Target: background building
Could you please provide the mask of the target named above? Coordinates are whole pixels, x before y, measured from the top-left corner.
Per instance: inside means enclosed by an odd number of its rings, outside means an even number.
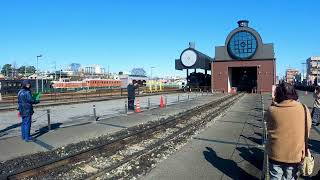
[[[99,65],[94,65],[90,66],[85,66],[83,69],[85,74],[99,75],[104,74],[106,73],[105,68],[104,68]]]
[[[301,76],[299,72],[299,70],[295,69],[288,69],[286,70],[286,74],[285,81],[288,83],[293,84],[300,83],[301,81]]]
[[[307,71],[307,84],[309,85],[313,85],[317,79],[316,77],[319,75],[320,75],[319,67],[320,65],[320,56],[313,56],[309,57],[306,61]]]
[[[78,73],[80,71],[81,67],[82,66],[78,63],[72,63],[68,66],[67,70],[72,71],[75,73]]]
[[[224,46],[219,46],[215,47],[215,58],[212,64],[212,90],[230,92],[235,89],[242,91],[251,92],[256,90],[259,92],[271,92],[276,80],[276,66],[275,60],[274,47],[272,43],[265,44],[257,31],[247,26],[250,21],[242,20],[237,22],[239,27],[230,32],[226,39]]]

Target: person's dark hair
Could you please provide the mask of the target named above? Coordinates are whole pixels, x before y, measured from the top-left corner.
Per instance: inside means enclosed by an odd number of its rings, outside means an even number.
[[[285,100],[298,100],[298,95],[293,85],[292,85],[288,83],[284,82],[280,84],[276,87],[275,94],[275,102],[280,103]]]
[[[25,80],[23,80],[21,86],[22,84],[22,88],[23,88],[30,89],[26,87],[28,83],[29,84],[31,85],[31,81],[27,79]]]

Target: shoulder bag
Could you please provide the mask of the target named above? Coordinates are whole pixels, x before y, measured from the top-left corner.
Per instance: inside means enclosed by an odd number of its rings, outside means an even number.
[[[314,158],[311,154],[308,148],[308,132],[307,115],[307,111],[305,105],[302,104],[303,108],[304,108],[305,120],[305,156],[301,162],[300,165],[299,170],[302,176],[310,176],[312,174],[314,167]]]

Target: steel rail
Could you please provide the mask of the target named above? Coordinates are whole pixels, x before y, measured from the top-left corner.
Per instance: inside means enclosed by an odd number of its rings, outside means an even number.
[[[158,147],[175,138],[176,136],[181,134],[185,132],[189,129],[193,127],[193,125],[199,123],[199,121],[196,121],[191,123],[186,126],[181,128],[176,132],[172,134],[171,134],[163,139],[162,139],[140,151],[136,152],[129,156],[125,158],[121,161],[109,167],[107,167],[101,170],[97,173],[86,178],[86,180],[92,180],[97,178],[119,167],[124,164],[129,162],[134,159],[144,154],[148,154],[152,153],[152,150]],[[214,112],[214,113],[207,116],[206,119],[211,119],[218,116],[218,115],[232,105],[239,97],[232,101],[231,101],[224,105],[219,109]]]
[[[57,167],[61,166],[70,162],[73,162],[80,159],[85,157],[93,152],[98,152],[105,149],[105,147],[123,140],[134,136],[156,128],[172,122],[179,118],[187,117],[201,111],[203,109],[211,106],[225,101],[237,95],[232,95],[230,96],[225,96],[212,102],[206,104],[187,111],[175,117],[171,117],[167,119],[159,124],[154,125],[138,131],[134,133],[121,136],[118,138],[97,146],[93,147],[87,149],[74,154],[70,154],[66,156],[59,158],[40,163],[35,166],[26,168],[0,176],[0,179],[20,179],[24,177],[26,177],[22,175],[26,175],[29,176],[38,172],[42,170],[46,170],[53,169]]]

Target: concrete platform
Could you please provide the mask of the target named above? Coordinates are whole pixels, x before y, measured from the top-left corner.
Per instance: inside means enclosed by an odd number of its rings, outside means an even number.
[[[34,133],[44,128],[48,125],[47,111],[49,108],[50,112],[50,117],[53,128],[60,127],[70,126],[71,125],[85,123],[94,121],[93,114],[93,105],[97,106],[96,107],[96,114],[100,119],[113,117],[125,115],[125,108],[126,98],[121,99],[111,100],[106,101],[94,102],[90,102],[78,104],[73,104],[56,106],[44,107],[37,107],[35,110],[32,121],[33,121],[32,126],[31,132]],[[5,112],[0,112],[0,139],[20,135],[20,127],[21,119],[17,115],[17,111],[9,111]],[[188,100],[188,95],[190,99],[197,98],[203,94],[189,93],[191,94],[181,93],[177,93],[173,94],[162,95],[167,98],[167,104],[169,105],[177,103],[179,95],[179,100],[184,101]],[[150,108],[155,108],[159,106],[160,99],[160,95],[154,95],[152,96],[139,97],[140,103],[142,109],[147,109],[148,105],[148,98],[150,101]]]
[[[318,127],[313,126],[310,133],[309,142],[309,147],[311,152],[315,159],[315,168],[313,174],[314,175],[316,175],[320,170],[320,129],[319,125]],[[304,104],[307,105],[311,113],[313,106],[314,99],[313,97],[313,93],[310,93],[309,91],[308,95],[303,94],[306,92],[298,91],[299,96],[299,100]]]
[[[161,162],[145,176],[139,178],[144,180],[153,179],[181,180],[208,179],[257,179],[261,178],[263,166],[263,147],[261,147],[262,135],[261,123],[262,111],[261,96],[248,94],[242,100],[237,103],[222,117],[218,119],[209,127],[199,134],[195,136],[184,146],[179,150]],[[310,134],[309,145],[311,152],[315,158],[315,168],[312,176],[316,175],[320,168],[320,131],[318,127],[313,127]],[[301,102],[312,108],[313,100],[312,94],[304,95],[304,92],[299,92]],[[263,94],[265,110],[271,105],[271,94]]]
[[[201,133],[193,137],[193,139],[182,148],[157,165],[151,172],[140,179],[174,179],[189,180],[200,179],[257,179],[261,177],[263,157],[263,152],[260,146],[261,142],[261,117],[262,119],[260,96],[248,94],[237,103],[222,117],[216,120],[213,125],[207,128]]]
[[[101,118],[97,122],[93,120],[88,120],[88,117],[84,122],[79,121],[66,123],[62,123],[53,121],[52,131],[48,132],[46,127],[41,127],[33,132],[33,136],[37,141],[28,143],[21,140],[20,136],[5,138],[0,139],[0,161],[8,160],[20,156],[35,153],[41,151],[46,151],[72,143],[74,143],[98,137],[102,135],[110,134],[128,127],[134,126],[149,121],[153,121],[168,117],[210,102],[220,97],[224,96],[224,94],[210,94],[208,95],[192,94],[192,100],[188,101],[185,94],[185,96],[180,98],[181,102],[177,102],[177,96],[172,95],[168,99],[168,108],[160,109],[153,103],[153,109],[144,111],[144,112],[138,114],[134,113],[114,115],[110,117],[106,116],[101,116],[102,112],[106,112],[108,107],[115,108],[124,106],[124,104],[119,104],[123,101],[108,101],[109,105],[107,106],[97,105],[97,113]],[[62,118],[69,116],[60,105],[56,110],[57,111],[56,115]],[[76,110],[71,109],[69,113],[75,115],[86,107],[84,104],[83,107]],[[142,103],[142,107],[146,107],[145,105],[146,99],[141,99]],[[155,96],[154,99],[158,101],[160,96]],[[16,132],[20,130],[18,125]],[[85,111],[79,113],[89,113]],[[90,107],[90,104],[86,106]]]

